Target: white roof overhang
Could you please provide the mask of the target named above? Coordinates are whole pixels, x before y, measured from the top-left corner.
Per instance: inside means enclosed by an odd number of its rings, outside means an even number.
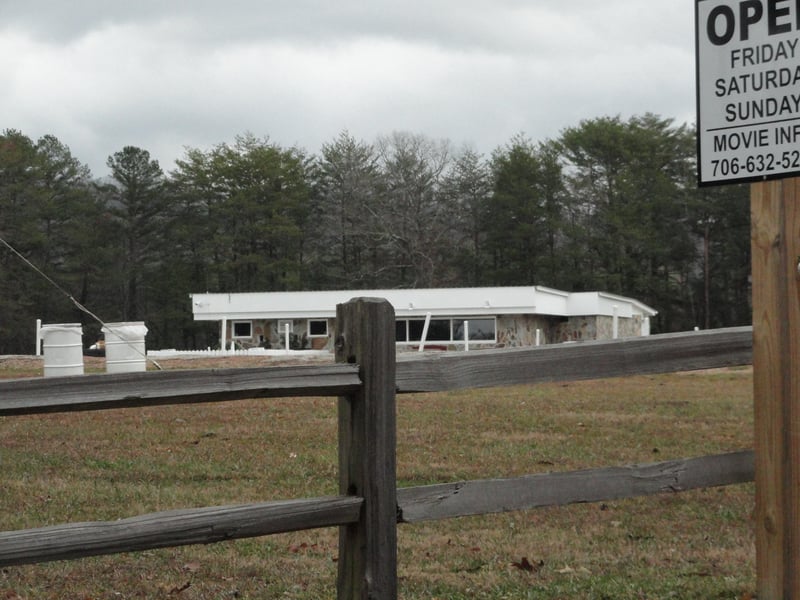
[[[467,317],[524,314],[536,314],[558,316],[613,314],[615,305],[619,317],[625,317],[634,314],[655,315],[656,311],[635,300],[600,292],[569,293],[540,286],[520,286],[514,287],[408,289],[385,289],[330,291],[241,293],[219,293],[191,294],[192,308],[195,320],[310,319],[335,318],[337,305],[358,297],[384,298],[393,305],[397,317],[425,317],[429,312],[432,316]]]

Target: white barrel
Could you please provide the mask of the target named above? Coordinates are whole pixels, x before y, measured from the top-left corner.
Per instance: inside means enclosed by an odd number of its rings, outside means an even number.
[[[121,373],[146,371],[146,359],[145,338],[147,329],[143,322],[122,322],[118,323],[107,323],[102,329],[105,340],[106,368],[107,373]]]
[[[67,323],[65,324],[46,324],[41,327],[40,334],[43,341],[44,367],[44,377],[84,375],[82,340],[82,329],[80,323]]]

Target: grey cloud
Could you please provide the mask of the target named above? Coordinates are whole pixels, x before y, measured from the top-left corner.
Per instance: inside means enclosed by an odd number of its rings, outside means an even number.
[[[639,0],[409,0],[405,2],[296,0],[291,2],[236,0],[101,2],[94,0],[0,0],[0,47],[8,54],[0,64],[0,76],[10,91],[0,95],[1,128],[15,127],[34,137],[48,132],[57,136],[102,176],[106,157],[129,143],[148,149],[168,170],[186,146],[206,148],[246,131],[313,152],[344,128],[368,141],[399,128],[471,144],[485,154],[522,130],[536,140],[556,136],[562,128],[602,114],[653,112],[682,119],[693,112],[693,12],[686,1],[643,2]]]

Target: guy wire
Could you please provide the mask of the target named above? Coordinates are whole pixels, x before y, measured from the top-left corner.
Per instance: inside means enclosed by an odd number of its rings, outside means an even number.
[[[0,236],[0,242],[12,252],[16,256],[65,296],[80,310],[92,318],[99,323],[101,327],[113,332],[114,328],[110,327],[101,319],[81,303],[71,294],[65,290],[56,282],[23,255],[4,239]],[[156,360],[147,357],[146,353],[141,352],[139,349],[121,336],[118,336],[136,352],[148,360],[159,370],[163,370]]]

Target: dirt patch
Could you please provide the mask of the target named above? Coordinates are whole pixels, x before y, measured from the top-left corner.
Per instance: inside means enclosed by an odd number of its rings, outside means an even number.
[[[148,370],[168,370],[250,368],[329,363],[334,362],[334,355],[298,356],[259,356],[197,357],[159,359],[155,362],[148,361]],[[43,357],[19,355],[0,356],[0,379],[6,379],[43,376],[44,363]],[[83,356],[84,373],[89,374],[105,373],[105,357]]]
[[[16,369],[34,368],[43,366],[43,361],[42,357],[18,356],[10,355],[8,356],[0,356],[0,368]]]
[[[679,372],[676,374],[685,375],[697,375],[720,374],[728,373],[746,375],[751,375],[753,372],[753,365],[743,365],[741,366],[725,367]]]
[[[242,368],[250,368],[272,366],[279,366],[313,364],[334,362],[334,355],[329,355],[302,356],[294,357],[290,355],[285,357],[271,356],[242,356],[220,357],[196,357],[159,359],[155,360],[163,370],[180,369]],[[158,368],[150,362],[148,369]]]

